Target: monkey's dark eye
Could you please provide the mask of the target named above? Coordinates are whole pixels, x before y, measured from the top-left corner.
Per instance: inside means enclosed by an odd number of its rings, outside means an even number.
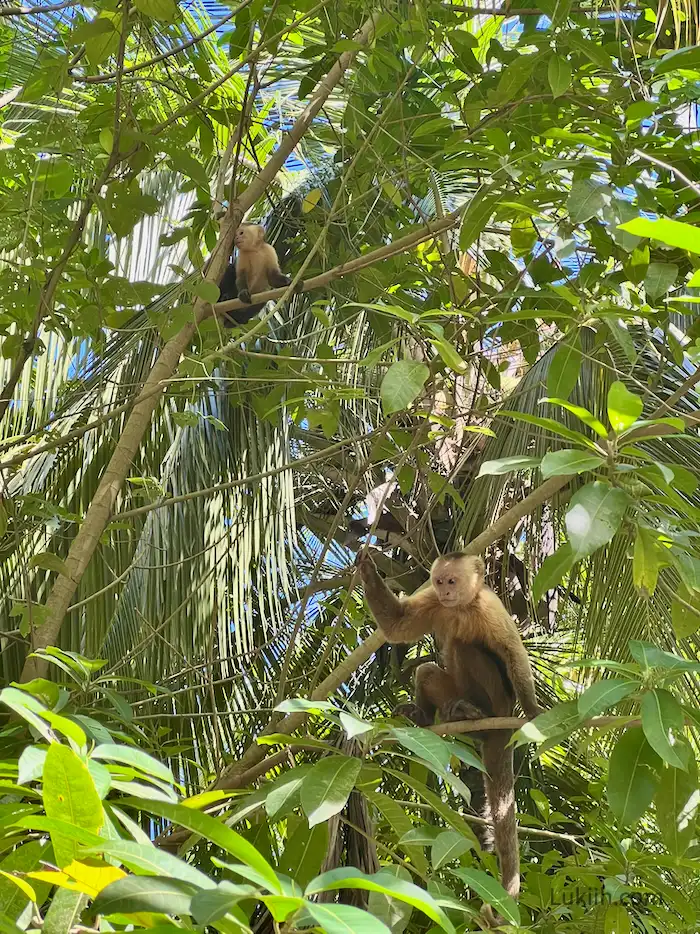
[[[453,585],[455,584],[455,580],[454,578],[450,578],[448,582],[449,584]]]
[[[442,579],[437,579],[437,583],[438,585],[442,585],[443,582]]]

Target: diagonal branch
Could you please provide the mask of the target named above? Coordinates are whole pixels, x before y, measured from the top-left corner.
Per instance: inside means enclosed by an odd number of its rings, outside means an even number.
[[[181,357],[191,342],[197,327],[211,312],[211,304],[197,298],[192,320],[168,341],[150,372],[139,395],[66,558],[67,575],[59,574],[47,600],[45,622],[31,632],[31,645],[33,650],[55,644],[68,608],[109,521],[117,498],[159,402],[165,383],[177,369]],[[342,53],[323,81],[319,84],[309,104],[258,177],[227,212],[222,220],[219,238],[208,265],[206,279],[214,283],[221,280],[231,252],[234,234],[245,212],[259,197],[281,169],[287,157],[308,129],[312,121],[357,55],[357,50]],[[47,670],[46,660],[30,656],[26,659],[20,681],[44,676]],[[374,31],[374,19],[372,15],[355,35],[355,43],[360,47],[368,45]]]

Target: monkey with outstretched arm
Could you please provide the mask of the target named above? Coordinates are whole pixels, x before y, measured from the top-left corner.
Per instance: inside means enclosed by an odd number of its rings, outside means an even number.
[[[530,661],[514,621],[495,593],[486,586],[484,579],[485,567],[481,558],[457,552],[439,557],[432,566],[430,582],[410,597],[397,598],[379,576],[370,554],[364,550],[358,556],[357,562],[364,585],[366,602],[389,643],[411,643],[432,630],[440,646],[443,668],[433,663],[419,665],[415,675],[415,703],[403,706],[394,712],[405,714],[422,727],[433,723],[437,712],[442,721],[512,716],[517,698],[528,718],[539,713]],[[517,897],[520,887],[519,855],[515,809],[513,754],[508,731],[486,731],[478,735],[487,772],[484,778],[487,806],[486,817],[493,822],[494,845],[499,859],[503,886],[511,896]]]

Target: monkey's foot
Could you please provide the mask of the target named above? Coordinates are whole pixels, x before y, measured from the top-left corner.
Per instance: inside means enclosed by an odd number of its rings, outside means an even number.
[[[296,283],[294,290],[294,294],[297,294],[302,292],[305,284],[303,278]]]
[[[425,727],[432,725],[432,721],[424,711],[414,703],[406,703],[397,706],[392,712],[392,716],[397,717],[404,716],[418,726]]]
[[[243,289],[238,292],[238,297],[240,301],[246,304],[252,304],[251,294],[248,289]]]
[[[440,720],[443,722],[452,722],[466,720],[477,720],[482,719],[486,716],[479,708],[469,702],[461,699],[446,703],[440,710]]]
[[[494,912],[490,905],[483,905],[481,911],[481,917],[484,923],[486,929],[498,928],[502,925],[507,925],[506,920]]]

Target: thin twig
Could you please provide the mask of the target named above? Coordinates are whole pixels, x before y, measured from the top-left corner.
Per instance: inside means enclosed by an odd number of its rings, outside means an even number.
[[[682,171],[658,158],[635,148],[632,152],[640,158],[666,170],[674,174],[686,184],[686,186],[696,193],[700,198],[700,186],[687,177]]]

